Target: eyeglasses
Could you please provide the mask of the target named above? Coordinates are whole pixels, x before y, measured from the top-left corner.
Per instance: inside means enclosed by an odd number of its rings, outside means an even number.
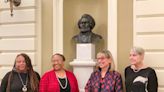
[[[106,59],[106,57],[100,57],[96,59],[97,61]]]
[[[64,61],[60,60],[53,60],[50,62],[54,63],[58,62],[56,63],[62,63]]]

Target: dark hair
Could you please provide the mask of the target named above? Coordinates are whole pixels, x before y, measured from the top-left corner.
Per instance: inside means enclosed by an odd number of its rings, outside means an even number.
[[[29,79],[30,87],[32,91],[33,92],[38,92],[39,90],[38,86],[39,84],[39,80],[35,72],[34,72],[30,57],[26,54],[25,53],[21,53],[16,56],[17,59],[17,57],[22,56],[24,57],[27,69],[27,71]],[[13,74],[14,71],[15,73],[16,69],[15,65],[16,63],[16,59],[15,60],[15,61],[13,69],[9,76],[8,80],[7,91],[8,92],[10,92],[10,84],[11,78]]]
[[[87,18],[89,20],[90,28],[93,29],[95,25],[95,21],[91,15],[87,14],[83,14],[79,21],[78,22],[78,26],[80,29],[80,24],[82,19],[85,18]]]
[[[64,56],[65,55],[59,54],[61,53],[57,53],[52,56],[53,59],[53,56],[57,55],[61,57],[64,62],[66,60]]]

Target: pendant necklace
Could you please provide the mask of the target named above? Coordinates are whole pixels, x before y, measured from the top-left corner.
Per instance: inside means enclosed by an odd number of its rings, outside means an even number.
[[[20,75],[20,73],[18,73],[18,75],[20,79],[23,86],[22,89],[23,92],[27,92],[27,86],[28,78],[28,74],[26,77],[26,83],[24,84],[22,79]]]

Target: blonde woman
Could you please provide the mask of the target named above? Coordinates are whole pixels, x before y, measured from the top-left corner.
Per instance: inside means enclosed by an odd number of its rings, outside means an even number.
[[[126,92],[159,92],[157,91],[158,87],[158,83],[157,78],[155,71],[152,68],[145,65],[144,64],[144,52],[145,52],[143,48],[139,47],[133,47],[130,52],[129,58],[131,65],[126,67],[125,72],[125,80],[126,88]]]
[[[118,73],[118,72],[114,70],[114,63],[112,55],[109,50],[104,50],[100,52],[97,55],[97,70],[92,73],[85,87],[85,92],[123,92],[122,78],[121,77],[120,73]]]

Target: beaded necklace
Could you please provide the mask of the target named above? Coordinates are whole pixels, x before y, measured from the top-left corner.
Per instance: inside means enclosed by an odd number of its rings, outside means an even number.
[[[68,82],[67,77],[63,78],[65,79],[65,86],[63,86],[59,79],[59,76],[57,79],[62,89],[66,89],[66,88],[68,84]]]

